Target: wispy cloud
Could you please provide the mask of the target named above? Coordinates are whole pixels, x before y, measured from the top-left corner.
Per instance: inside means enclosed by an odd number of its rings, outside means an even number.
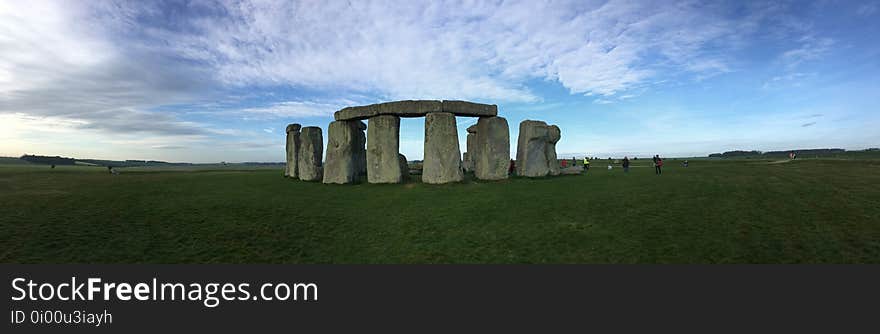
[[[808,127],[812,126],[816,124],[816,122],[807,122],[809,123],[805,123],[800,126],[802,127]]]
[[[188,148],[186,146],[174,145],[156,145],[151,147],[154,149],[163,150],[176,150]]]
[[[804,81],[808,80],[817,76],[817,73],[790,72],[785,74],[774,76],[768,80],[764,81],[761,88],[766,89],[774,89],[788,87],[800,87]]]
[[[151,133],[157,135],[188,135],[204,133],[204,129],[194,123],[182,121],[169,114],[149,111],[152,107],[197,99],[211,83],[206,71],[195,67],[184,66],[178,62],[158,56],[153,51],[121,49],[107,38],[108,31],[98,24],[86,24],[89,14],[86,9],[76,7],[74,3],[35,1],[31,2],[3,2],[0,6],[0,60],[0,113],[21,113],[33,117],[48,117],[75,122],[79,128],[98,130],[111,133],[130,132]]]
[[[820,38],[812,36],[806,36],[799,39],[800,46],[794,49],[788,50],[780,55],[780,59],[787,67],[792,68],[797,66],[804,62],[819,59],[826,55],[831,49],[834,44],[834,40],[830,38]]]
[[[858,15],[863,16],[870,16],[877,12],[878,8],[878,3],[876,2],[871,2],[863,4],[862,5],[858,7],[857,12]]]
[[[555,80],[572,93],[609,96],[646,84],[647,80],[669,72],[692,73],[699,79],[731,70],[722,50],[735,47],[745,34],[753,33],[752,21],[766,17],[738,21],[727,16],[728,8],[689,2],[640,3],[627,1],[587,2],[558,2],[512,1],[503,3],[444,1],[401,4],[397,2],[304,2],[266,1],[251,3],[221,0],[211,4],[196,2],[170,6],[161,2],[11,2],[0,5],[0,30],[4,35],[0,67],[9,72],[0,82],[5,97],[0,109],[96,121],[93,127],[114,130],[127,118],[140,123],[136,129],[171,129],[174,134],[193,124],[170,124],[174,116],[150,118],[150,107],[208,99],[217,88],[286,86],[336,92],[343,95],[365,94],[386,99],[429,98],[524,102],[541,99],[525,84],[531,79]],[[290,100],[260,107],[247,107],[242,112],[288,117],[325,116],[337,106]],[[828,44],[819,38],[782,56],[794,63],[817,57]],[[112,112],[111,122],[99,121]],[[129,132],[131,125],[118,129]]]
[[[532,78],[556,80],[573,93],[590,93],[609,95],[629,89],[665,71],[676,70],[704,75],[729,71],[729,66],[717,50],[749,29],[725,16],[725,9],[688,2],[669,2],[662,5],[624,1],[559,3],[516,1],[502,3],[445,1],[401,4],[397,2],[266,2],[242,4],[236,1],[218,1],[216,10],[194,5],[173,8],[185,14],[186,19],[174,20],[161,8],[143,9],[144,3],[126,4],[138,8],[120,11],[117,6],[110,8],[131,37],[147,37],[146,45],[153,41],[167,45],[165,52],[209,66],[222,83],[237,85],[287,84],[296,86],[329,88],[360,92],[375,92],[390,98],[455,98],[510,101],[534,101],[539,98],[523,83]],[[662,61],[646,62],[648,57],[662,57]]]
[[[274,150],[278,133],[271,123],[293,118],[328,117],[343,106],[397,99],[462,99],[511,105],[528,115],[582,104],[630,104],[653,89],[735,73],[740,69],[736,54],[758,38],[790,41],[775,58],[790,72],[767,81],[771,86],[800,81],[801,65],[830,55],[837,43],[787,11],[791,4],[768,2],[705,3],[697,1],[482,1],[239,1],[227,0],[183,2],[89,1],[0,1],[0,115],[16,126],[4,125],[6,140],[13,129],[19,142],[42,148],[26,131],[63,134],[65,143],[83,141],[95,145],[127,145],[167,152],[186,158],[190,149],[229,147]],[[545,92],[559,87],[582,100],[569,104]],[[875,15],[876,6],[859,6],[860,15]],[[243,121],[252,122],[248,129],[223,124]]]
[[[266,106],[239,109],[242,113],[255,116],[278,117],[290,117],[294,118],[307,117],[330,116],[336,111],[346,106],[355,105],[359,103],[351,101],[317,102],[313,101],[285,101],[270,104]]]

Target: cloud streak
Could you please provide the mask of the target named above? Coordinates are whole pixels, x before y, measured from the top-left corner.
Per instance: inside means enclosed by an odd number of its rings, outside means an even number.
[[[707,6],[692,2],[665,2],[661,5],[625,1],[589,2],[560,2],[512,1],[503,3],[447,1],[392,3],[382,1],[356,2],[257,2],[219,1],[209,6],[180,6],[171,8],[187,15],[177,21],[163,7],[144,9],[141,3],[125,4],[136,7],[121,11],[115,6],[99,10],[127,13],[115,21],[132,37],[145,37],[144,45],[168,45],[163,51],[209,67],[217,80],[228,85],[284,85],[377,94],[391,99],[410,98],[457,98],[479,100],[531,102],[541,99],[524,84],[528,79],[556,80],[572,93],[610,95],[636,87],[666,71],[688,72],[705,76],[730,71],[728,61],[718,51],[750,31],[747,24],[726,17],[729,8]]]
[[[830,55],[838,41],[811,33],[811,26],[785,14],[787,5],[775,3],[708,4],[697,1],[483,1],[235,1],[231,0],[169,1],[78,1],[0,1],[0,115],[29,130],[41,126],[59,127],[68,139],[80,131],[89,133],[88,140],[186,154],[188,149],[223,138],[225,147],[272,149],[271,137],[280,133],[274,124],[309,118],[327,118],[344,106],[399,99],[460,99],[502,104],[542,113],[563,108],[558,100],[540,102],[553,97],[541,88],[559,87],[570,96],[588,96],[585,103],[594,108],[611,108],[630,103],[658,86],[710,79],[738,71],[737,51],[749,46],[752,37],[791,41],[767,59],[780,61],[794,74],[780,75],[765,83],[765,88],[803,81],[794,68]],[[859,12],[871,16],[875,9],[864,7]]]
[[[285,101],[274,103],[266,106],[243,108],[239,111],[246,115],[256,117],[279,118],[285,117],[290,118],[318,117],[325,116],[331,116],[336,111],[346,106],[356,105],[360,103],[352,101]]]
[[[80,8],[70,7],[71,3],[36,1],[32,3],[6,2],[0,6],[0,36],[0,49],[4,50],[0,55],[0,113],[22,113],[32,117],[43,117],[76,121],[78,127],[112,133],[127,132],[147,132],[159,135],[184,135],[204,134],[204,130],[200,125],[182,121],[171,115],[150,111],[151,107],[193,100],[202,95],[212,80],[203,69],[186,66],[160,56],[149,50],[121,49],[111,43],[102,27],[78,23],[88,18],[88,12]]]

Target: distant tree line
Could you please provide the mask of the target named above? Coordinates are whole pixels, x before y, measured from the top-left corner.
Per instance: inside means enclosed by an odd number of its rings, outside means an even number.
[[[754,150],[752,151],[734,150],[736,151],[729,151],[722,153],[714,153],[709,155],[709,157],[720,158],[745,157],[750,156],[760,156],[764,152]]]
[[[153,160],[112,160],[90,159],[79,159],[56,156],[49,156],[31,155],[25,154],[18,159],[36,164],[57,165],[74,165],[78,162],[82,164],[111,167],[140,167],[163,166],[190,166],[199,164],[187,163],[175,163]],[[272,166],[286,164],[283,162],[242,162],[234,165],[259,166]],[[227,165],[227,162],[221,162],[222,165]]]
[[[797,155],[820,155],[835,154],[844,153],[845,151],[844,149],[832,148],[830,149],[807,149],[787,151],[777,151],[765,152],[764,155],[773,156],[787,156],[791,151]]]
[[[787,157],[791,152],[797,155],[812,156],[838,154],[848,152],[844,149],[836,148],[824,148],[822,149],[801,149],[778,151],[771,151],[765,152],[754,150],[750,151],[738,150],[721,153],[713,153],[708,156],[711,158],[727,158],[750,157]],[[876,148],[869,148],[862,151],[876,151]]]
[[[22,156],[21,155],[20,159],[26,161],[37,164],[56,165],[74,165],[76,161],[75,159],[71,158],[56,156],[48,156],[28,155],[26,154]]]
[[[188,163],[170,163],[162,161],[148,160],[133,160],[117,161],[109,160],[87,159],[79,159],[56,156],[51,156],[31,155],[25,154],[18,159],[37,164],[56,165],[75,165],[77,162],[101,166],[120,167],[156,166],[181,165],[191,165]]]

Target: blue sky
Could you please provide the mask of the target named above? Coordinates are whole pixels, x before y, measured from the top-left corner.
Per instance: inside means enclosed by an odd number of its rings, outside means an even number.
[[[698,156],[734,149],[772,150],[833,147],[856,149],[880,146],[880,42],[880,4],[876,1],[741,1],[719,2],[679,1],[298,1],[168,1],[0,1],[0,155],[40,154],[109,159],[149,159],[198,162],[284,160],[284,127],[289,123],[326,127],[335,111],[346,106],[404,99],[460,99],[495,104],[510,123],[512,144],[516,142],[518,123],[528,118],[559,125],[563,137],[556,147],[560,156],[648,156]],[[402,121],[401,152],[412,159],[422,158],[423,118]],[[465,130],[475,119],[457,118],[462,149]]]

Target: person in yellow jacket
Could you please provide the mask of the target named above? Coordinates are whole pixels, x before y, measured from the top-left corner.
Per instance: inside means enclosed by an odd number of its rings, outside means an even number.
[[[583,166],[584,172],[588,171],[590,166],[590,163],[588,158],[586,156],[583,160]]]

